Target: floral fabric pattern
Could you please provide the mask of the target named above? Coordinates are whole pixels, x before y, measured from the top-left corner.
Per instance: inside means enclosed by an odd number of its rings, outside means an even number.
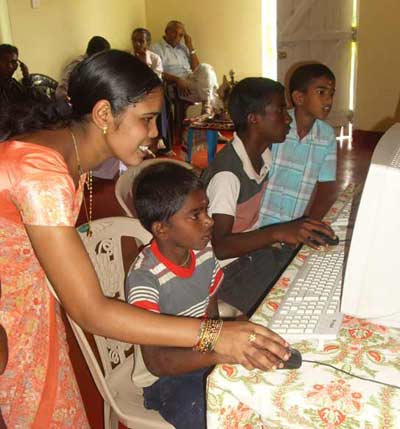
[[[257,370],[249,371],[240,366],[228,365],[218,365],[208,378],[207,389],[207,420],[209,429],[225,429],[232,421],[238,427],[276,429],[400,429],[400,393],[398,389],[356,378],[334,369],[314,363],[304,362],[299,370],[263,372]],[[337,339],[321,345],[311,341],[302,341],[292,345],[303,354],[303,359],[332,365],[357,376],[389,384],[400,385],[400,330],[381,326],[349,316],[345,316]],[[252,317],[253,322],[266,326],[279,305],[298,269],[310,253],[304,247],[282,276]],[[358,190],[351,184],[338,199],[324,220],[329,221],[334,215]]]
[[[16,142],[4,142],[0,149],[0,214],[0,269],[2,292],[0,303],[0,320],[8,334],[9,348],[9,361],[5,372],[0,378],[0,406],[7,427],[15,429],[74,428],[89,428],[85,412],[69,357],[64,327],[59,308],[47,286],[45,275],[33,251],[23,223],[48,226],[61,225],[73,226],[78,215],[82,196],[83,177],[76,193],[61,156],[51,149],[28,143]]]

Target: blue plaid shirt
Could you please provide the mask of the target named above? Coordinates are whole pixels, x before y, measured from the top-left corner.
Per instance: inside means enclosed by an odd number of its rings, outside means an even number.
[[[259,219],[259,227],[293,220],[303,216],[317,182],[332,181],[336,179],[336,153],[337,149],[336,138],[332,127],[323,121],[316,119],[310,132],[300,141],[298,134],[294,110],[289,111],[292,121],[290,131],[284,143],[272,144],[272,164],[269,182],[262,201]]]

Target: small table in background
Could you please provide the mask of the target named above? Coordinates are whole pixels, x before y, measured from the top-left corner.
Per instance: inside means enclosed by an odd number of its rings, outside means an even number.
[[[212,119],[192,118],[188,118],[184,120],[184,124],[188,126],[187,143],[187,154],[186,158],[187,162],[191,162],[193,146],[194,134],[194,130],[206,130],[207,144],[207,157],[209,163],[214,159],[216,151],[218,139],[218,132],[223,131],[234,131],[234,125],[232,121],[228,120],[221,120],[213,118]]]

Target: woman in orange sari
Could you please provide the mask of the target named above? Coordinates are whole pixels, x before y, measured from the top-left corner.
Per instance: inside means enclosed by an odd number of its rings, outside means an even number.
[[[96,274],[74,226],[81,204],[83,187],[88,172],[113,155],[130,166],[142,162],[149,139],[157,135],[155,120],[162,103],[161,81],[145,64],[127,53],[112,50],[92,56],[77,66],[70,77],[69,92],[71,106],[61,109],[57,104],[28,102],[0,118],[0,131],[9,139],[0,144],[0,277],[3,293],[0,305],[0,319],[8,335],[9,359],[7,367],[0,379],[0,406],[6,424],[12,429],[85,428],[89,427],[69,358],[60,310],[46,284],[46,275],[55,289],[66,312],[86,331],[126,342],[161,346],[192,347],[197,341],[201,320],[164,316],[141,310],[119,301],[108,299],[102,294]],[[247,368],[271,369],[288,357],[286,344],[280,337],[263,327],[247,322],[225,322],[214,346],[214,351],[227,357],[226,361],[244,364]]]

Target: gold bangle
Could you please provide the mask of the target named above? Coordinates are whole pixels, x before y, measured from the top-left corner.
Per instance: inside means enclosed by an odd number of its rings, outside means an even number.
[[[203,353],[209,352],[213,351],[222,329],[223,321],[219,319],[204,319],[201,324],[199,330],[198,339],[193,349],[194,350]]]

